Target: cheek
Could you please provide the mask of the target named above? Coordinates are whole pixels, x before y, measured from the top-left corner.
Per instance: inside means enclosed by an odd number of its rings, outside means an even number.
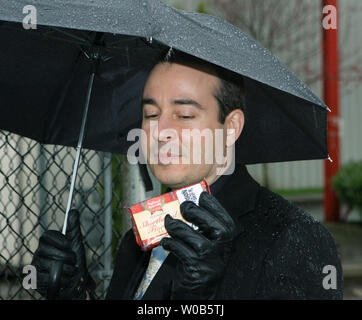
[[[148,136],[149,134],[149,126],[145,125],[147,124],[142,123],[141,130],[142,132],[142,136],[146,136],[144,135]]]
[[[142,125],[142,138],[143,136],[145,140],[146,139],[148,147],[152,140],[153,134],[152,130],[154,130],[154,127],[150,126],[148,122],[147,124]]]
[[[147,159],[148,158],[150,149],[150,136],[149,127],[142,125],[141,130],[141,139],[140,137],[141,143],[141,147],[143,155],[145,155]]]

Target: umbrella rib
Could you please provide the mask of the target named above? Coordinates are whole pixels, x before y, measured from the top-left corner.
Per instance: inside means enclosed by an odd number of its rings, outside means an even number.
[[[84,45],[89,44],[86,39],[72,35],[68,32],[62,31],[56,28],[48,26],[40,26],[39,30],[45,29],[44,32],[37,32],[38,35],[47,37],[47,38],[61,41],[75,44],[79,44]],[[6,29],[18,31],[19,30],[17,26],[13,26],[7,23],[3,22],[0,25],[1,28]],[[62,38],[49,35],[57,32],[62,33],[72,38],[74,40],[70,39]],[[86,38],[90,41],[89,37]],[[78,41],[73,41],[76,40]]]
[[[83,44],[90,44],[90,40],[92,40],[88,37],[87,36],[87,40],[83,38],[76,36],[75,35],[65,31],[58,28],[52,27],[50,27],[48,28],[52,30],[52,32],[58,32],[67,36],[82,43]],[[57,38],[60,40],[68,41],[65,39]]]
[[[84,42],[77,42],[73,40],[69,39],[60,38],[55,36],[49,36],[47,33],[45,36],[50,39],[57,40],[65,42],[74,44],[81,45],[88,44],[83,41]]]

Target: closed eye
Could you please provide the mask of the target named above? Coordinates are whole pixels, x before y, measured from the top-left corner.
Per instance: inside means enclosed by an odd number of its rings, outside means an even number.
[[[144,117],[145,119],[149,119],[158,117],[158,114],[152,114],[150,115],[145,115]]]
[[[182,118],[180,119],[191,119],[196,118],[194,116],[182,115],[178,117]]]

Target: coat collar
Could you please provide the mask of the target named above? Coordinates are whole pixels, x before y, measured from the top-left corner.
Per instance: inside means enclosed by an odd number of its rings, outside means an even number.
[[[235,219],[249,212],[254,210],[260,186],[249,174],[245,165],[238,165],[232,175],[221,177],[214,183],[218,185],[211,184],[210,188],[212,193],[219,201],[223,206]]]

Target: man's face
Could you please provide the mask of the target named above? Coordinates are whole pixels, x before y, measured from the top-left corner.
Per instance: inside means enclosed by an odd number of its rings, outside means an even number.
[[[217,179],[216,172],[217,164],[209,158],[214,158],[215,148],[214,142],[201,137],[201,145],[197,145],[199,140],[187,135],[191,138],[184,138],[185,134],[193,129],[203,130],[210,129],[214,136],[215,129],[225,130],[224,125],[218,122],[218,104],[214,94],[219,85],[219,80],[216,75],[181,64],[164,62],[157,65],[152,71],[145,86],[143,94],[143,117],[142,128],[147,134],[147,160],[150,170],[160,182],[172,188],[178,188],[199,182],[205,178],[210,185]],[[156,158],[153,164],[149,157],[154,156],[156,151]],[[195,152],[200,152],[198,156],[194,157]],[[202,159],[196,162],[195,159]],[[165,164],[167,161],[172,163]]]

